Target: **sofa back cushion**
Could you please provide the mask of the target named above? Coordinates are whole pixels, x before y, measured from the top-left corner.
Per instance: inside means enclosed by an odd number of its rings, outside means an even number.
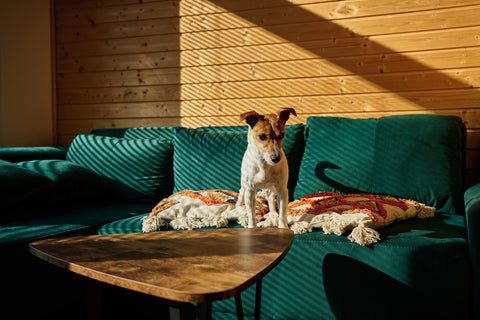
[[[240,171],[242,159],[247,146],[247,140],[246,133],[238,132],[216,132],[205,130],[198,130],[187,128],[180,128],[177,133],[173,141],[174,145],[173,167],[174,173],[174,192],[186,190],[225,189],[234,191],[238,191],[240,187]]]
[[[204,127],[196,129],[180,128],[177,133],[174,140],[174,177],[175,181],[174,192],[185,190],[224,189],[235,191],[240,190],[241,164],[247,145],[247,138],[248,126],[226,126],[224,127]],[[286,136],[282,146],[288,160],[289,168],[289,181],[288,186],[291,199],[297,181],[299,168],[304,148],[304,124],[286,125]]]
[[[89,133],[91,134],[99,136],[106,136],[110,137],[123,138],[127,129],[128,128],[97,128],[99,129],[94,129]]]
[[[127,139],[83,134],[79,134],[72,143],[67,154],[67,159],[97,172],[106,179],[108,188],[114,195],[124,200],[155,202],[169,195],[172,190],[172,159],[173,151],[171,143],[162,139]]]
[[[465,127],[460,118],[453,116],[427,115],[402,115],[385,117],[377,119],[361,119],[318,117],[312,117],[307,119],[308,136],[299,176],[299,181],[295,190],[295,198],[319,191],[333,191],[343,193],[367,193],[386,194],[415,200],[437,208],[438,213],[463,214],[463,204],[462,200],[465,138]]]
[[[133,139],[158,138],[167,140],[172,141],[175,134],[179,127],[140,127],[138,128],[130,128],[125,131],[124,138],[129,139]]]
[[[21,210],[31,207],[33,203],[42,200],[48,193],[50,186],[51,180],[45,176],[21,167],[7,161],[0,160],[0,212],[4,212],[8,209],[12,209],[13,208]],[[0,221],[11,220],[17,218],[11,215],[0,215]]]
[[[31,160],[46,159],[61,159],[65,160],[68,147],[61,147],[39,146],[31,147],[0,147],[0,159],[11,162],[18,162]]]
[[[103,189],[103,182],[101,176],[97,173],[80,165],[66,160],[45,159],[41,160],[33,160],[20,162],[15,165],[44,176],[51,180],[49,193],[47,198],[49,203],[54,205],[62,203],[69,203],[72,201],[86,201],[101,196]]]

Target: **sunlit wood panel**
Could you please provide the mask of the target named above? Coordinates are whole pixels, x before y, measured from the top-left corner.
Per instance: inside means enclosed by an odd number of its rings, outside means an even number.
[[[467,146],[467,181],[480,181],[480,19],[480,0],[411,1],[377,0],[318,1],[314,0],[95,0],[55,0],[55,35],[58,141],[66,146],[78,132],[86,132],[102,127],[238,125],[238,113],[254,109],[269,113],[281,107],[294,107],[299,115],[290,122],[305,122],[309,116],[337,116],[359,118],[412,113],[451,114],[461,116],[468,129]]]

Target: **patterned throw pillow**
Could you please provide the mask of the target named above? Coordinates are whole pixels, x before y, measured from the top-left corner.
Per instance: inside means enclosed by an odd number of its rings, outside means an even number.
[[[195,229],[205,227],[223,227],[227,226],[229,221],[236,221],[245,226],[247,225],[246,210],[244,206],[235,207],[238,197],[238,193],[227,190],[205,190],[199,191],[185,190],[176,193],[162,200],[154,207],[149,216],[144,217],[142,228],[143,232],[150,232],[159,230],[169,222],[170,226],[175,229]],[[268,205],[265,198],[257,195],[256,200],[256,208],[257,220],[261,220],[268,211]]]
[[[433,217],[435,209],[418,202],[386,195],[362,194],[351,194],[343,195],[333,192],[319,192],[302,197],[290,203],[288,207],[289,222],[293,231],[297,233],[302,233],[310,231],[314,228],[321,228],[326,233],[333,233],[337,235],[341,235],[350,230],[349,239],[362,245],[368,245],[377,242],[380,238],[379,234],[375,229],[384,227],[394,222],[415,217],[422,218]]]

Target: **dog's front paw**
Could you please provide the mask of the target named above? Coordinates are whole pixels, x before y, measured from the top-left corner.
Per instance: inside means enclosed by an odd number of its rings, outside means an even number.
[[[285,218],[285,221],[281,220],[279,220],[278,227],[279,228],[289,228],[288,225],[288,220],[287,222]]]

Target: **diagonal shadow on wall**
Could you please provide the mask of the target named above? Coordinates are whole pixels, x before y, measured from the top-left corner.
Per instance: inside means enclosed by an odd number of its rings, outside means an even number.
[[[378,42],[372,41],[369,36],[356,33],[336,23],[315,14],[286,0],[275,0],[267,2],[269,7],[288,7],[289,13],[297,17],[297,21],[308,22],[309,29],[298,29],[298,32],[292,32],[296,26],[292,24],[290,28],[285,28],[282,16],[269,16],[269,25],[262,24],[262,16],[252,15],[250,11],[238,11],[234,1],[220,0],[210,0],[215,4],[258,26],[271,33],[299,47],[312,53],[317,57],[326,59],[340,67],[384,89],[383,91],[394,92],[399,96],[410,101],[424,109],[453,109],[458,108],[458,99],[465,98],[465,90],[451,90],[443,95],[438,92],[434,93],[427,90],[440,89],[463,89],[476,91],[471,84],[462,81],[447,74],[434,70],[430,67],[406,54],[399,53]],[[327,49],[343,49],[333,40],[330,48],[315,47],[311,45],[312,41],[298,41],[305,38],[305,32],[327,33],[331,35],[341,35],[341,37],[358,40],[357,45],[350,45],[347,50],[348,59],[338,57],[328,52],[336,51]],[[410,85],[409,89],[401,89],[401,83],[406,81],[402,72],[428,72],[430,76],[419,75],[418,90]],[[398,81],[385,81],[383,75],[388,75],[388,66],[393,60],[396,68],[390,72],[389,77],[398,77]],[[430,83],[433,77],[442,88],[432,87]],[[370,65],[369,71],[362,71],[362,66],[367,63]],[[376,73],[372,73],[371,64],[376,65]],[[441,100],[441,108],[436,104]],[[333,38],[332,36],[327,36],[323,39]],[[359,57],[356,62],[352,57]]]

